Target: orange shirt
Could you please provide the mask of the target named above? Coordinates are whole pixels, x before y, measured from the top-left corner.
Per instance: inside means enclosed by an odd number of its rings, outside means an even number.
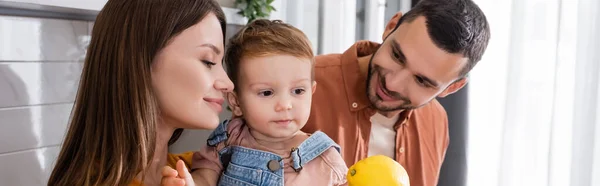
[[[186,165],[186,167],[190,168],[192,163],[192,160],[193,152],[184,152],[186,153],[177,154],[173,154],[169,153],[167,156],[167,165],[173,168],[174,169],[176,169],[176,164],[178,160],[183,160]],[[128,185],[131,186],[143,186],[143,183],[136,179],[135,179]]]
[[[366,84],[367,74],[361,73],[358,61],[358,57],[367,56],[374,53],[380,44],[365,41],[359,41],[342,54],[333,54],[317,56],[315,66],[315,78],[318,86],[313,96],[311,114],[308,122],[302,130],[309,133],[319,130],[323,131],[338,143],[342,149],[342,155],[347,165],[351,166],[357,161],[367,157],[371,126],[370,117],[377,112],[371,105],[366,94]],[[439,173],[449,141],[446,112],[436,99],[418,109],[403,111],[394,127],[396,129],[395,158],[408,172],[411,185],[420,186],[433,186],[437,185]]]

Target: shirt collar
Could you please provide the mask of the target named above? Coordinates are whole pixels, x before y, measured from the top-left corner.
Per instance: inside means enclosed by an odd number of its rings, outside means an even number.
[[[350,104],[349,107],[352,111],[356,111],[361,110],[370,106],[370,103],[366,94],[367,89],[366,86],[367,78],[367,74],[361,73],[358,61],[359,57],[367,56],[375,53],[380,44],[374,42],[366,41],[358,41],[342,54],[342,69],[343,77],[347,94],[348,103]]]

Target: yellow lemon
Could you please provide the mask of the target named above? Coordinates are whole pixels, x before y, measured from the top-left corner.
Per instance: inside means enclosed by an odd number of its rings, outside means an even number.
[[[356,163],[350,167],[347,174],[347,178],[349,186],[410,186],[409,179],[408,175],[406,171],[399,163],[388,157],[383,155],[375,155],[361,160]]]

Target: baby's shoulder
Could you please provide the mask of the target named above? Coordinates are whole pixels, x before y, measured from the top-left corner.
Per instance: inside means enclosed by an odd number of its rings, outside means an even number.
[[[344,160],[339,152],[333,147],[331,147],[320,155],[318,159],[321,159],[323,164],[329,168],[330,168],[335,177],[336,178],[334,182],[340,183],[345,183],[348,170],[348,168]]]
[[[347,166],[339,151],[338,152],[333,146],[322,153],[319,157],[327,164],[333,169],[340,169],[347,170]]]
[[[219,144],[226,143],[234,146],[236,142],[242,140],[242,138],[247,137],[243,134],[247,127],[245,124],[243,119],[235,118],[229,120],[225,120],[218,125],[216,129],[212,131],[207,141],[207,145],[212,146],[216,146]]]

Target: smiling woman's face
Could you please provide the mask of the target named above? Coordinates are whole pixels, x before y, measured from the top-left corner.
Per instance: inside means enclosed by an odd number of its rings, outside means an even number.
[[[233,91],[233,85],[223,69],[222,62],[224,50],[221,26],[215,15],[209,13],[205,18],[195,25],[185,30],[171,40],[155,57],[152,68],[152,81],[160,109],[161,120],[175,128],[208,129],[215,128],[219,122],[219,114],[222,110],[223,92]]]

